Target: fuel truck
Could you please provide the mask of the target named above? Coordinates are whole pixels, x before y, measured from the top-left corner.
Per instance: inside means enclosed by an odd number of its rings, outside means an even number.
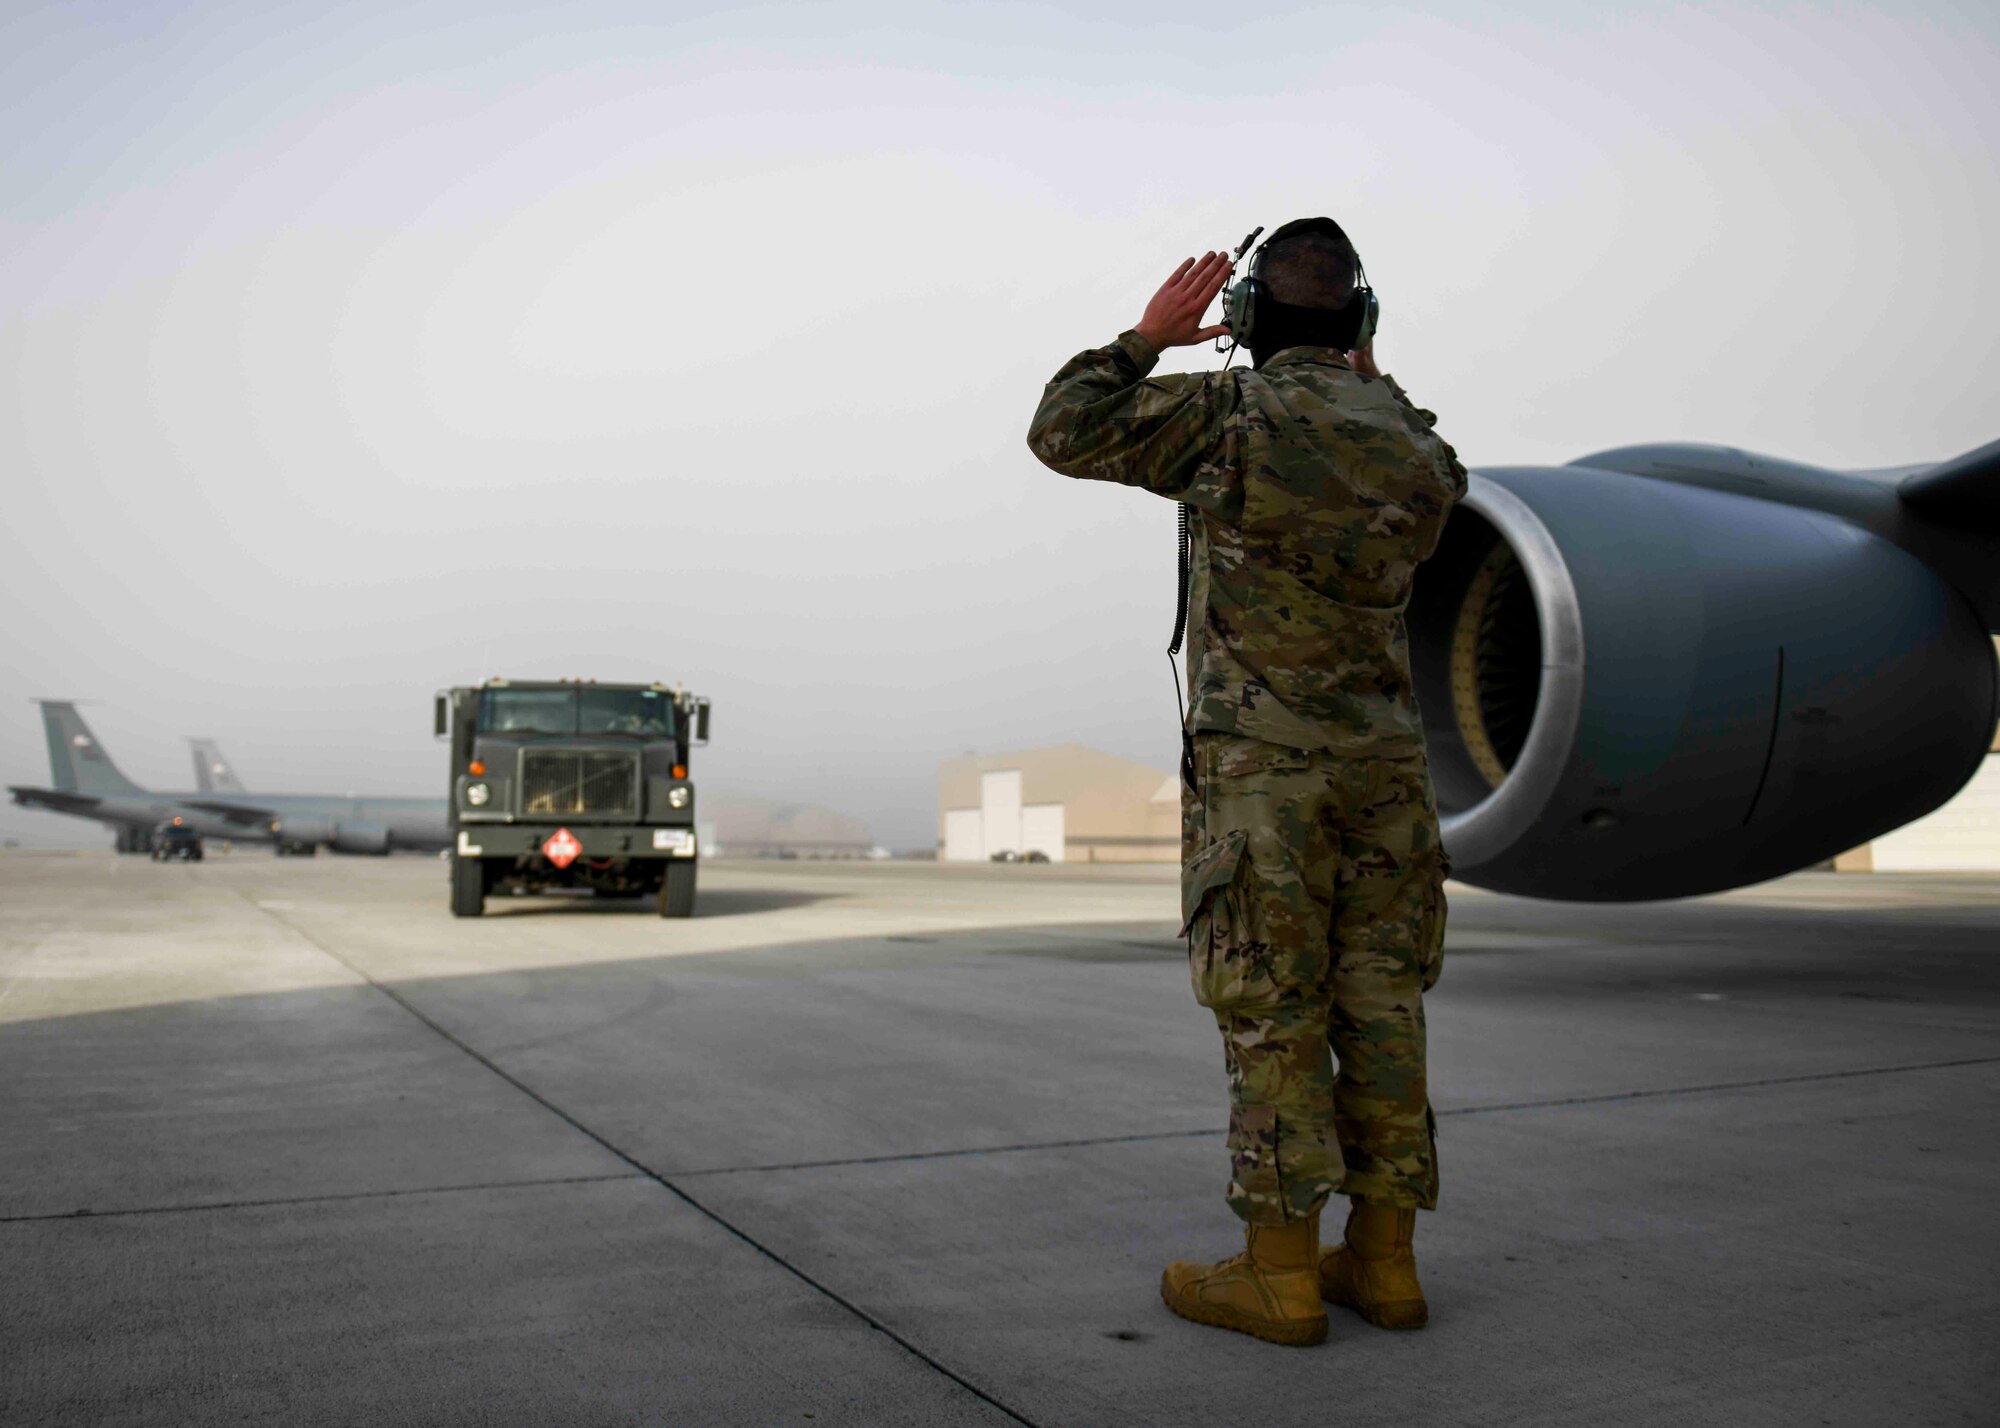
[[[455,917],[479,917],[490,894],[588,888],[599,897],[654,897],[662,917],[691,917],[695,905],[698,853],[689,750],[708,741],[710,702],[668,685],[491,679],[481,685],[449,689],[436,696],[435,733],[450,743],[450,905]]]

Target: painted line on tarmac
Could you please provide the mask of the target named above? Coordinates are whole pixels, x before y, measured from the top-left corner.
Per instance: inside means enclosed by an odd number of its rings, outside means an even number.
[[[31,1214],[0,1216],[0,1224],[71,1220],[86,1220],[283,1206],[295,1206],[514,1189],[626,1181],[646,1178],[634,1171],[614,1174],[544,1178],[266,1198],[96,1210],[89,1208]]]
[[[1439,1119],[1681,1096],[1975,1066],[2000,1064],[2000,1055],[1884,1067],[1864,1068],[1737,1081],[1454,1108],[1436,1112]],[[1177,1140],[1224,1137],[1227,1128],[1218,1126],[1202,1129],[1056,1140],[857,1157],[680,1171],[674,1173],[681,1179],[846,1167]]]
[[[575,1130],[778,1267],[881,1334],[923,1364],[1024,1428],[1041,1428],[1037,1424],[930,1355],[879,1318],[803,1270],[705,1204],[662,1173],[645,1164],[431,1018],[392,987],[380,981],[279,912],[263,908],[239,891],[236,895],[374,988],[442,1039]]]

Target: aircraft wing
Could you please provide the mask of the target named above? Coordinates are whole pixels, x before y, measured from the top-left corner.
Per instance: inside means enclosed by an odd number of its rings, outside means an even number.
[[[281,818],[275,810],[237,803],[198,799],[177,799],[181,805],[215,815],[230,823],[245,827],[267,827]]]
[[[72,792],[22,786],[9,786],[8,790],[17,806],[38,807],[64,813],[89,815],[103,802],[100,797]]]

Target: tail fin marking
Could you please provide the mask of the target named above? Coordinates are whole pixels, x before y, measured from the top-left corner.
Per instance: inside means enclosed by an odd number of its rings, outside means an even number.
[[[200,792],[212,792],[230,794],[246,794],[247,790],[213,739],[189,737],[197,788]]]
[[[147,793],[121,773],[70,701],[40,700],[50,758],[52,782],[56,790],[102,796]]]

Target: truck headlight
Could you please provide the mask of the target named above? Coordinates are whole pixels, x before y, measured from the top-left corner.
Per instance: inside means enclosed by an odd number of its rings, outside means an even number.
[[[680,809],[686,807],[690,799],[690,789],[685,786],[676,786],[668,792],[668,804],[675,809]]]
[[[491,793],[489,786],[483,782],[475,782],[467,786],[465,790],[465,799],[468,804],[474,807],[480,807],[486,804],[489,800]]]

